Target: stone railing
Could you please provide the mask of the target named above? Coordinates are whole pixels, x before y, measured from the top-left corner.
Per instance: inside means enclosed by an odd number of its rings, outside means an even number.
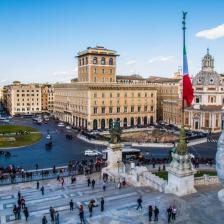
[[[205,175],[201,177],[198,177],[194,178],[194,184],[195,186],[202,185],[208,185],[220,183],[218,176],[213,176]]]

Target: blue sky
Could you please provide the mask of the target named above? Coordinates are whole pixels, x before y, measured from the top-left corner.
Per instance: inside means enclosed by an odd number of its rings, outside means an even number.
[[[0,0],[0,86],[15,80],[19,80],[23,82],[65,82],[77,76],[77,67],[75,57],[76,53],[90,46],[100,45],[115,50],[119,53],[117,75],[128,75],[136,73],[146,77],[150,75],[171,76],[182,64],[182,43],[181,16],[182,9],[188,11],[187,20],[187,50],[189,62],[189,71],[192,76],[198,72],[201,66],[201,59],[206,52],[206,48],[210,47],[210,53],[215,57],[215,67],[218,72],[224,72],[223,60],[224,32],[224,1],[218,0],[147,0],[47,0]]]

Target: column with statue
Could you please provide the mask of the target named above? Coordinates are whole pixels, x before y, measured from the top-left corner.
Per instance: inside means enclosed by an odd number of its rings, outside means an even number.
[[[124,165],[122,161],[122,154],[123,144],[121,144],[121,136],[122,132],[119,121],[116,121],[111,124],[111,127],[109,131],[110,133],[110,141],[108,142],[107,151],[107,167],[105,167],[102,171],[103,174],[106,173],[110,176],[112,176],[115,178],[120,178],[120,177],[125,171]]]
[[[193,90],[190,78],[188,72],[188,68],[186,51],[185,44],[185,35],[186,25],[185,27],[186,12],[183,12],[183,41],[184,45],[183,50],[183,65],[182,98],[182,126],[180,132],[180,136],[179,141],[176,147],[171,154],[172,160],[169,167],[167,168],[168,172],[168,183],[166,187],[166,193],[172,193],[181,196],[189,194],[196,192],[194,185],[194,175],[196,172],[193,167],[191,161],[191,155],[188,153],[186,140],[186,136],[184,128],[184,106],[190,106],[193,100]]]

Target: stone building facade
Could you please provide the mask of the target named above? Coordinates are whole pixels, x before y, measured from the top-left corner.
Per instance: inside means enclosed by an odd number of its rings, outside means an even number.
[[[37,84],[21,84],[20,82],[16,81],[12,84],[7,86],[4,86],[4,91],[3,102],[6,109],[8,110],[9,114],[13,116],[17,114],[31,114],[40,113],[42,109],[41,106],[41,85]]]
[[[42,112],[47,112],[51,113],[53,112],[54,102],[54,86],[50,84],[45,84],[41,85],[41,100]]]
[[[70,84],[61,84],[55,85],[55,95],[54,114],[57,119],[70,123],[76,127],[90,130],[101,129],[108,129],[114,120],[119,120],[122,127],[130,127],[146,125],[156,122],[157,93],[156,89],[149,85],[144,85],[138,82],[130,81],[131,77],[129,77],[129,82],[125,82],[123,78],[116,75],[116,59],[118,55],[115,51],[100,47],[88,48],[84,51],[78,53],[77,57],[78,61],[78,79],[73,80]]]
[[[210,54],[207,48],[207,53],[204,57],[202,61],[202,66],[201,71],[193,78],[194,96],[195,94],[194,101],[192,107],[185,109],[185,127],[195,131],[199,131],[199,130],[207,132],[220,132],[223,127],[223,118],[222,120],[224,105],[224,77],[222,74],[218,74],[214,69],[214,59]]]

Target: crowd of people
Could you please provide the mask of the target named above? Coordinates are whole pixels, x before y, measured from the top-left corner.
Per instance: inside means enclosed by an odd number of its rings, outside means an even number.
[[[23,213],[26,221],[29,219],[29,213],[25,198],[18,190],[18,195],[17,202],[13,208],[13,212],[16,220],[21,219],[21,213]],[[42,218],[42,224],[46,224],[50,221],[51,223],[60,224],[60,216],[58,211],[52,206],[49,209],[49,217],[48,213],[44,214]],[[94,212],[94,208],[99,207],[99,210],[101,213],[105,211],[105,201],[103,195],[99,202],[94,199],[89,200],[87,207],[89,217],[92,217]],[[157,206],[148,205],[148,218],[149,222],[158,222],[159,218],[159,214],[160,212]],[[167,210],[167,217],[168,223],[176,219],[177,210],[176,206],[170,206]],[[85,212],[83,204],[76,204],[81,224],[85,224],[85,217],[84,212]],[[87,186],[94,190],[95,188],[96,180],[87,175]],[[102,180],[102,190],[105,192],[107,188],[108,176],[104,173]],[[40,191],[42,196],[45,195],[45,188],[42,184],[41,188],[38,180],[36,183],[36,189]],[[137,205],[136,210],[143,209],[143,200],[140,195],[137,200]],[[63,176],[58,175],[56,179],[63,189],[65,182],[65,180]],[[74,212],[74,202],[72,197],[68,202],[70,212]],[[124,180],[118,183],[117,188],[120,189],[126,186],[125,178]],[[74,184],[77,180],[74,174],[71,178],[71,184]]]

